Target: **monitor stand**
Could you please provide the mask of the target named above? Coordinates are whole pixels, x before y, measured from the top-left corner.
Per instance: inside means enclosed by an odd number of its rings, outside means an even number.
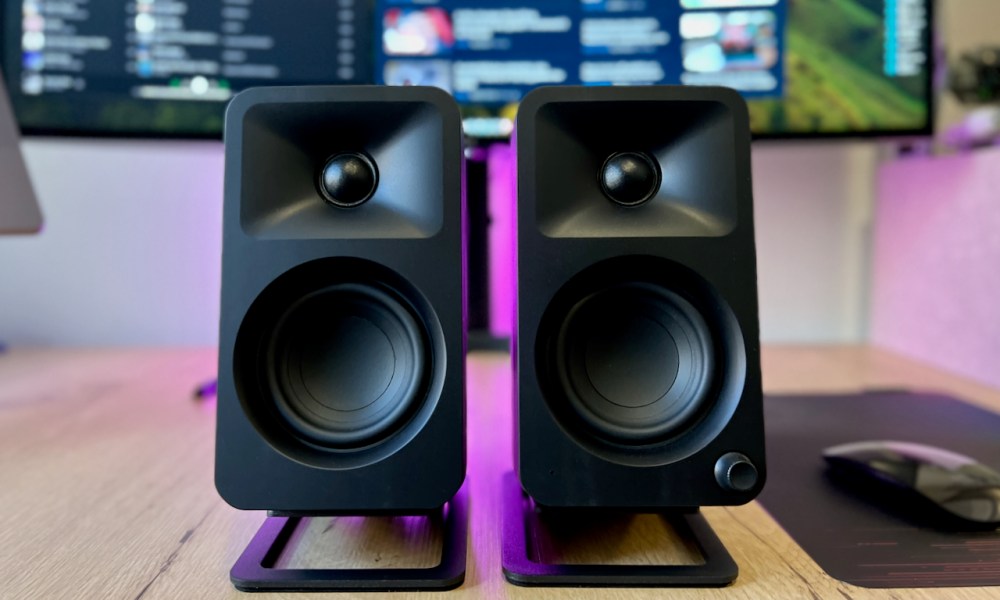
[[[19,146],[20,137],[19,130],[12,112],[9,98],[6,91],[2,72],[0,72],[0,183],[0,234],[22,234],[39,232],[42,224],[42,217]]]
[[[440,562],[436,566],[423,568],[283,568],[278,566],[278,558],[288,546],[296,529],[302,525],[303,517],[269,516],[232,568],[230,578],[236,589],[247,592],[276,591],[443,591],[459,587],[465,580],[469,524],[468,501],[468,481],[438,513],[432,515],[433,523],[442,529],[443,542]]]
[[[541,512],[559,509],[539,509],[523,491],[516,475],[510,471],[504,477],[502,484],[503,499],[502,566],[504,575],[508,582],[523,586],[647,587],[721,587],[732,583],[738,575],[738,566],[706,520],[697,509],[685,511],[665,512],[661,516],[668,521],[687,546],[697,549],[704,561],[696,564],[559,564],[542,560],[531,542],[546,537],[547,528]],[[585,516],[578,513],[574,518],[577,522]]]

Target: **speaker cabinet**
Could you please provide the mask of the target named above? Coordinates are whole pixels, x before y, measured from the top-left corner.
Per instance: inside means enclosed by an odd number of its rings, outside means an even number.
[[[600,507],[638,509],[745,504],[762,489],[765,473],[748,115],[744,101],[735,92],[719,88],[663,87],[549,87],[531,92],[520,105],[516,129],[518,205],[517,212],[517,302],[515,367],[516,463],[522,488],[540,505],[556,507]]]
[[[216,471],[216,488],[227,502],[240,509],[265,509],[286,514],[361,514],[425,512],[442,506],[456,493],[465,478],[463,208],[463,160],[460,116],[453,100],[439,89],[412,87],[278,87],[248,90],[233,99],[226,114],[226,158]]]

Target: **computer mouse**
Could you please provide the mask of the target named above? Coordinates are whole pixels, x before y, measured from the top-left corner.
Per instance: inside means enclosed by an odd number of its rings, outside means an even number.
[[[1000,473],[966,456],[928,445],[897,441],[863,441],[830,447],[822,452],[833,480],[881,504],[890,511],[932,527],[963,530],[990,530],[1000,528]]]

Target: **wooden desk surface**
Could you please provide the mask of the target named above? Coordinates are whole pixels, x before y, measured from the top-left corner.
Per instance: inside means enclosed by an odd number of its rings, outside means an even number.
[[[213,376],[216,354],[211,350],[128,350],[16,350],[0,356],[0,567],[0,599],[119,598],[236,598],[227,572],[262,521],[264,514],[238,511],[221,502],[213,487],[214,402],[198,403],[191,398],[192,386]],[[600,590],[521,588],[506,584],[500,571],[499,478],[511,465],[509,411],[502,407],[511,397],[507,355],[496,353],[469,357],[469,444],[471,503],[471,534],[467,580],[460,589],[442,594],[395,594],[393,598],[655,598],[959,598],[998,598],[998,589],[865,590],[830,579],[756,503],[734,508],[707,508],[705,514],[740,565],[741,575],[734,585],[723,589],[637,590]],[[945,391],[1000,412],[1000,392],[878,350],[853,347],[783,347],[764,350],[764,382],[768,392],[816,391],[847,392],[868,388],[904,386]],[[399,558],[391,553],[398,544],[376,539],[355,551],[386,566]],[[616,542],[623,553],[641,547],[642,527]],[[321,594],[259,594],[256,598],[315,598]],[[368,530],[392,537],[385,524]],[[375,594],[340,594],[345,597],[374,598]]]

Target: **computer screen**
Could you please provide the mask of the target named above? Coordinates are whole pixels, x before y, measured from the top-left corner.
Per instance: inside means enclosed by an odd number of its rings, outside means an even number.
[[[341,84],[419,84],[440,86],[453,94],[462,107],[466,131],[473,137],[503,137],[510,133],[519,98],[538,85],[634,85],[657,84],[724,85],[738,89],[749,101],[753,133],[759,136],[899,135],[929,133],[931,124],[931,0],[293,0],[3,0],[3,63],[18,120],[26,133],[219,137],[226,101],[239,90],[258,85]]]
[[[449,90],[463,106],[467,129],[482,135],[501,135],[510,131],[518,100],[536,85],[565,84],[583,85],[654,84],[720,85],[737,89],[749,101],[752,129],[757,135],[876,134],[928,132],[930,125],[930,4],[925,0],[534,0],[526,3],[507,0],[378,0],[375,12],[382,42],[376,46],[376,76],[379,83],[437,85]]]
[[[220,137],[225,104],[239,90],[260,85],[355,84],[372,83],[372,4],[367,0],[103,0],[4,0],[3,57],[15,112],[24,132]]]

